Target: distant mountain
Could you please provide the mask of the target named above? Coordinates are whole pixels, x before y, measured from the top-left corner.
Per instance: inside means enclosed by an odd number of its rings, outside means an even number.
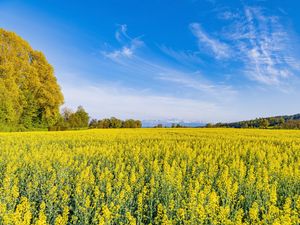
[[[174,124],[178,124],[185,127],[202,127],[206,126],[206,123],[194,121],[183,121],[175,119],[172,119],[168,120],[143,120],[142,123],[142,127],[153,127],[159,125],[157,124],[162,124],[163,127],[171,127],[173,123]]]

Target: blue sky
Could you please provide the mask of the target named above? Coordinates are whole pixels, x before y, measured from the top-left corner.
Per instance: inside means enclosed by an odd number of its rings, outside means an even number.
[[[300,95],[300,15],[298,11],[300,5],[299,1],[263,0],[244,1],[240,0],[164,0],[140,1],[136,0],[122,1],[111,0],[95,1],[57,1],[53,0],[33,1],[0,0],[0,27],[15,32],[29,42],[33,48],[44,52],[49,62],[54,66],[56,75],[65,97],[65,105],[74,108],[79,105],[83,105],[93,118],[100,118],[114,116],[124,119],[133,118],[144,120],[167,120],[172,119],[205,122],[232,121],[266,116],[299,113],[300,109],[298,102]]]

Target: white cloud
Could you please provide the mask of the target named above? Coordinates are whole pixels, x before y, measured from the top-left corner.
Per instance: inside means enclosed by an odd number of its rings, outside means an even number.
[[[178,84],[179,86],[187,88],[196,90],[204,94],[208,97],[208,96],[216,98],[217,100],[228,101],[232,100],[235,96],[238,93],[230,86],[214,84],[213,84],[205,79],[199,72],[191,74],[181,73],[181,72],[169,70],[169,71],[162,72],[158,78],[158,79]],[[197,77],[196,79],[194,78]]]
[[[212,37],[204,31],[199,23],[192,23],[191,25],[190,23],[190,28],[195,37],[197,38],[199,47],[201,49],[208,50],[218,59],[226,58],[230,57],[230,48],[227,44],[223,43],[217,39]]]
[[[229,101],[233,99],[237,92],[230,86],[226,85],[215,84],[211,81],[207,80],[206,76],[202,75],[199,71],[193,71],[180,69],[175,66],[170,65],[163,61],[140,56],[136,56],[131,59],[124,58],[114,62],[118,64],[122,73],[131,74],[137,74],[150,82],[156,85],[162,85],[156,81],[160,81],[169,87],[174,87],[173,91],[175,90],[184,89],[185,93],[189,93],[196,97],[207,98],[216,101],[222,100],[223,101]]]
[[[130,58],[134,55],[133,54],[134,49],[131,47],[123,46],[121,49],[112,51],[110,52],[103,52],[104,56],[113,60],[115,60],[121,57],[125,57]]]
[[[118,26],[120,27],[116,30],[115,35],[116,40],[120,42],[124,41],[124,39],[127,40],[131,38],[127,35],[127,26],[126,24],[122,24]]]
[[[135,55],[135,51],[139,48],[144,44],[140,39],[140,37],[132,38],[127,34],[127,26],[128,25],[124,24],[123,25],[119,25],[119,27],[116,32],[115,35],[116,40],[121,44],[122,44],[121,48],[108,51],[102,51],[102,54],[106,57],[112,60],[118,61],[121,58],[131,58]]]
[[[190,51],[174,50],[173,48],[167,47],[164,45],[163,44],[160,48],[162,52],[174,59],[178,62],[182,64],[190,65],[197,64],[203,64],[203,60],[198,56],[200,54],[197,52]]]
[[[225,11],[220,13],[219,13],[218,17],[219,19],[228,20],[236,19],[240,17],[241,16],[237,13],[235,13],[231,11]]]
[[[173,118],[186,121],[202,121],[223,120],[230,113],[213,103],[199,100],[175,97],[155,94],[151,94],[146,91],[129,89],[116,85],[95,85],[85,84],[78,88],[78,86],[69,82],[62,85],[63,92],[64,92],[66,105],[75,109],[79,105],[83,105],[86,110],[90,113],[93,118],[101,118],[115,116],[123,119],[130,118],[134,118],[144,120],[154,120],[158,119],[163,120]]]
[[[286,84],[289,79],[293,78],[295,74],[295,70],[299,70],[298,60],[293,55],[293,51],[291,48],[293,42],[286,29],[280,22],[280,18],[273,16],[267,16],[263,9],[255,7],[245,7],[243,16],[234,21],[230,29],[228,29],[227,36],[228,40],[232,42],[233,48],[235,48],[236,56],[237,60],[241,60],[244,64],[244,73],[251,79],[263,84],[275,86],[279,87]]]
[[[241,73],[250,79],[257,82],[271,87],[275,87],[285,91],[289,88],[291,82],[295,81],[300,70],[299,56],[298,58],[293,47],[296,43],[288,27],[284,26],[279,16],[268,15],[266,9],[257,7],[244,6],[244,10],[237,12],[231,11],[227,9],[222,12],[218,12],[217,17],[226,21],[226,25],[222,27],[222,32],[218,33],[222,36],[218,39],[205,32],[199,23],[190,24],[190,28],[192,32],[198,39],[199,48],[208,50],[214,55],[216,59],[226,59],[227,67],[237,63],[241,64],[237,70],[236,65],[232,67],[237,73]],[[224,39],[227,43],[219,41]]]
[[[148,55],[143,55],[140,51],[139,54],[134,54],[134,47],[124,49],[124,46],[121,50],[117,50],[105,53],[105,57],[109,58],[115,65],[114,67],[119,69],[119,73],[126,75],[136,76],[136,79],[140,79],[140,77],[156,86],[165,86],[168,82],[168,87],[174,87],[172,91],[180,89],[186,93],[188,93],[194,97],[203,99],[206,98],[215,101],[223,100],[224,101],[230,101],[237,92],[227,85],[212,84],[214,82],[209,81],[200,72],[189,69],[185,69],[181,68],[176,64],[169,63],[165,60],[155,55],[150,56]],[[170,48],[163,46],[159,48],[172,57],[179,61],[185,61],[186,63],[199,62],[200,60],[195,53],[191,53],[176,51]],[[132,46],[135,46],[135,40],[140,41],[137,39],[131,39]],[[122,28],[125,33],[127,29]],[[145,49],[148,47],[143,43]]]

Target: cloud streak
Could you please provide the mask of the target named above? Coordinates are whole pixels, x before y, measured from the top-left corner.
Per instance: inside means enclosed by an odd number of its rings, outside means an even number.
[[[231,87],[232,86],[225,85],[213,84],[205,79],[199,72],[187,75],[188,74],[183,74],[177,71],[169,71],[167,72],[161,73],[158,79],[168,82],[174,83],[186,88],[191,89],[197,90],[198,91],[204,93],[209,96],[212,96],[222,101],[228,101],[235,97],[237,93],[238,92]],[[197,77],[196,79],[194,78]]]
[[[115,33],[115,37],[117,41],[121,43],[121,42],[125,40],[123,39],[128,40],[132,39],[128,36],[127,31],[127,26],[126,24],[123,24],[119,25],[119,26]]]
[[[202,64],[204,63],[202,59],[199,56],[199,52],[187,51],[179,50],[175,50],[172,48],[162,45],[160,48],[161,51],[168,56],[174,59],[179,63],[184,64],[188,66],[191,66],[197,64]]]
[[[189,25],[192,32],[197,39],[199,48],[201,50],[207,50],[211,52],[216,59],[222,59],[230,57],[230,47],[226,44],[211,36],[203,30],[203,29],[199,23],[193,23]]]
[[[174,118],[182,120],[199,121],[199,120],[206,121],[211,120],[211,114],[215,115],[219,119],[224,118],[223,116],[224,110],[221,110],[220,107],[215,104],[210,102],[193,99],[182,98],[164,95],[151,94],[147,92],[134,90],[115,85],[92,85],[86,84],[79,89],[76,84],[69,83],[63,85],[63,89],[68,107],[69,106],[74,107],[84,102],[84,107],[90,112],[92,117],[101,118],[115,116],[122,119],[135,118],[144,120],[151,119],[158,119],[162,120],[167,119]],[[75,99],[74,96],[78,96]]]
[[[199,99],[203,98],[212,99],[213,101],[226,100],[231,100],[236,93],[231,86],[215,84],[209,80],[197,70],[187,69],[190,66],[185,66],[186,69],[178,68],[178,63],[175,64],[169,63],[164,59],[155,55],[150,56],[148,55],[143,55],[141,52],[134,54],[133,51],[140,44],[135,44],[135,40],[142,42],[144,49],[149,50],[144,42],[136,38],[130,38],[127,34],[127,26],[124,25],[119,27],[118,31],[116,33],[116,40],[123,36],[130,40],[129,41],[131,48],[127,49],[126,43],[121,49],[113,50],[109,52],[105,52],[104,56],[112,61],[115,65],[114,67],[119,69],[123,74],[130,74],[133,76],[139,75],[138,79],[148,80],[149,83],[156,83],[156,86],[166,86],[173,87],[178,90],[185,90],[185,93],[190,93],[195,98]],[[170,48],[163,46],[159,48],[167,55],[184,64],[200,63],[200,59],[196,53],[190,53],[182,51],[176,51]],[[169,88],[165,88],[165,91],[169,90],[173,90]]]
[[[89,106],[104,105],[108,108],[103,111],[89,109],[94,115],[102,117],[114,115],[120,117],[133,117],[145,120],[150,119],[167,119],[174,118],[186,120],[220,121],[238,117],[242,115],[234,113],[244,111],[244,115],[249,115],[255,111],[257,114],[257,109],[246,111],[235,105],[246,105],[238,99],[241,94],[248,98],[249,90],[267,94],[270,89],[264,89],[268,87],[279,89],[274,94],[287,89],[288,83],[296,77],[296,71],[300,71],[300,65],[290,46],[293,41],[287,29],[283,26],[279,17],[268,15],[266,10],[261,8],[244,6],[241,12],[232,12],[227,8],[225,12],[216,18],[223,20],[222,29],[214,32],[220,37],[205,31],[203,23],[195,23],[189,24],[190,31],[196,38],[198,50],[179,50],[163,45],[159,46],[160,54],[158,55],[139,38],[131,38],[127,33],[127,25],[120,25],[114,36],[122,47],[103,52],[104,57],[113,62],[113,67],[125,75],[127,80],[141,80],[145,83],[152,84],[147,88],[142,90],[138,88],[126,89],[126,85],[88,86],[78,91],[69,86],[65,91],[71,95],[75,94],[82,97],[84,102],[88,102]],[[219,74],[223,71],[219,68],[210,73],[210,69],[214,70],[217,64],[227,73],[234,74],[230,79],[244,79],[228,86],[225,75]],[[271,107],[264,108],[262,103],[260,112],[267,112]],[[211,56],[207,62],[205,54]],[[88,96],[97,96],[89,99]],[[170,58],[174,60],[170,64]],[[247,79],[255,82],[245,81]],[[242,90],[243,86],[246,90]],[[258,95],[254,95],[256,99]]]
[[[294,55],[292,50],[290,47],[293,42],[292,38],[289,35],[287,30],[280,22],[280,18],[275,16],[268,16],[262,8],[244,6],[244,14],[239,16],[227,30],[226,37],[231,42],[236,54],[236,58],[244,64],[243,73],[249,78],[262,84],[278,87],[287,84],[289,80],[295,77],[295,73],[299,69],[298,60]]]
[[[291,36],[288,28],[283,25],[280,17],[268,14],[266,9],[258,7],[243,6],[243,9],[238,12],[228,10],[228,8],[222,12],[218,12],[217,18],[225,21],[221,31],[218,32],[219,38],[214,37],[205,31],[200,23],[193,23],[189,25],[190,30],[197,39],[199,49],[212,56],[219,62],[225,62],[226,68],[230,67],[234,69],[236,73],[241,73],[251,80],[263,85],[280,89],[286,91],[293,80],[297,79],[297,74],[300,70],[300,65],[299,60],[291,46],[295,43],[294,37]]]
[[[115,37],[117,41],[121,44],[122,44],[121,48],[112,50],[110,51],[102,51],[102,53],[105,57],[115,61],[121,60],[119,59],[123,58],[132,58],[135,54],[136,50],[142,46],[143,46],[144,42],[140,40],[140,37],[132,38],[127,34],[127,27],[126,23],[121,25],[120,24],[115,34]]]

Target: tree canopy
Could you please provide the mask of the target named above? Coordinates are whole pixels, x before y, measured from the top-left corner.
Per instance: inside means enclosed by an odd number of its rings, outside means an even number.
[[[30,45],[15,33],[0,29],[0,128],[5,126],[10,127],[38,128],[47,127],[55,124],[59,116],[59,108],[63,102],[63,96],[60,88],[54,75],[54,69],[47,61],[44,55],[39,51],[33,50]]]
[[[141,128],[142,126],[142,122],[139,120],[129,119],[125,120],[121,120],[117,118],[113,117],[109,118],[105,118],[101,120],[93,119],[90,121],[89,128]]]

